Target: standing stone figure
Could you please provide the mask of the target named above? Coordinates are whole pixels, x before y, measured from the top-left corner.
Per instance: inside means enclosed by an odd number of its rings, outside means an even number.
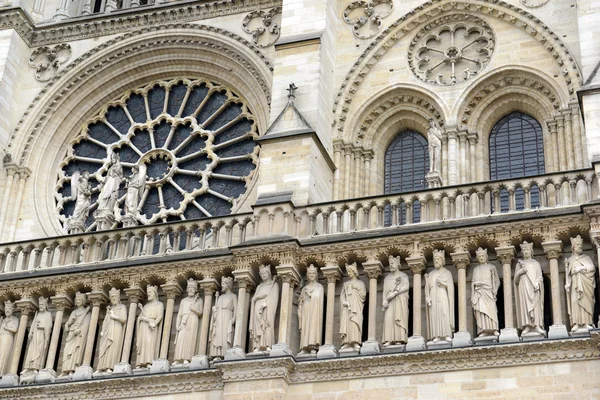
[[[123,178],[123,169],[119,159],[119,154],[115,152],[111,152],[111,163],[104,181],[101,185],[101,190],[98,199],[98,206],[95,215],[96,217],[109,215],[114,216],[115,212],[115,208],[118,198],[119,187]]]
[[[429,128],[427,134],[428,143],[429,147],[429,154],[430,168],[429,173],[434,172],[441,173],[441,149],[442,131],[437,125],[436,121],[432,117],[429,121]]]
[[[73,213],[67,221],[67,229],[70,234],[85,232],[85,223],[88,217],[91,203],[91,190],[89,182],[89,173],[85,170],[82,174],[75,172],[71,178],[71,199],[75,200],[75,207]]]
[[[5,317],[0,324],[0,376],[8,373],[10,368],[10,363],[11,363],[14,338],[19,326],[19,321],[17,317],[13,315],[14,309],[14,305],[11,301],[7,300],[4,305],[5,313]]]
[[[75,296],[75,302],[76,308],[71,312],[70,316],[65,324],[64,333],[66,338],[64,347],[61,376],[66,376],[74,373],[77,367],[82,364],[84,353],[91,317],[90,307],[86,305],[87,301],[87,297],[84,293],[77,292]]]
[[[360,350],[360,345],[362,342],[362,330],[364,302],[366,297],[366,288],[364,282],[358,279],[359,275],[356,263],[346,264],[346,270],[350,279],[344,283],[340,296],[340,322],[341,350],[348,349]]]
[[[99,361],[96,374],[112,373],[114,366],[120,362],[122,348],[123,346],[124,334],[128,311],[126,306],[121,303],[121,291],[113,287],[109,292],[109,296],[111,305],[107,307],[107,311],[102,326],[99,343]]]
[[[591,258],[587,255],[583,254],[583,240],[580,235],[575,238],[571,238],[571,243],[572,255],[565,262],[565,284],[567,303],[567,308],[570,319],[572,333],[581,330],[586,331],[593,328],[593,318],[595,299],[595,266]]]
[[[52,315],[48,308],[48,299],[41,297],[39,299],[39,309],[36,313],[30,328],[28,339],[28,347],[21,374],[23,376],[32,375],[43,369],[47,353],[52,327]]]
[[[523,255],[523,259],[518,261],[514,279],[516,288],[515,292],[517,319],[520,328],[523,329],[522,336],[527,335],[533,330],[538,334],[543,336],[547,335],[544,329],[544,293],[543,276],[541,266],[539,262],[532,258],[533,254],[533,243],[529,243],[525,241],[521,244],[521,248]]]
[[[488,258],[487,249],[477,248],[476,255],[479,265],[474,268],[472,280],[472,290],[471,301],[478,330],[479,337],[492,336],[497,336],[499,327],[498,313],[496,301],[500,282],[496,267],[488,262]]]
[[[215,304],[212,308],[209,350],[209,357],[213,357],[223,358],[228,349],[233,347],[237,301],[237,296],[233,291],[233,278],[223,276],[221,279],[221,294],[215,292]]]
[[[158,359],[162,327],[162,322],[164,315],[164,304],[158,300],[158,287],[153,285],[148,285],[147,290],[148,302],[143,306],[138,304],[141,311],[138,317],[136,329],[137,333],[136,347],[137,351],[136,368],[146,368],[150,366],[154,360]]]
[[[272,279],[270,266],[262,264],[259,268],[259,274],[262,281],[257,287],[251,302],[250,319],[250,326],[249,328],[251,343],[255,351],[270,351],[275,340],[274,333],[274,328],[275,316],[279,299],[279,284]]]
[[[434,270],[430,273],[424,275],[425,279],[425,290],[428,336],[434,344],[443,341],[450,342],[455,328],[454,301],[454,284],[452,274],[445,267],[445,250],[434,250],[433,254]]]
[[[409,295],[409,279],[407,274],[399,270],[401,261],[400,257],[389,256],[389,263],[390,273],[385,277],[383,289],[383,301],[382,305],[384,314],[384,325],[382,341],[384,347],[391,345],[402,343],[406,343],[408,336],[408,329],[409,309],[408,305]]]
[[[323,285],[318,282],[318,270],[312,263],[307,269],[307,284],[302,288],[298,304],[299,329],[301,334],[300,339],[300,346],[301,352],[297,355],[312,354],[316,354],[322,341],[323,306],[324,304],[324,290]]]
[[[138,211],[139,202],[144,190],[146,177],[144,172],[140,172],[139,165],[134,165],[132,168],[132,174],[126,179],[126,183],[127,191],[123,209],[125,215],[136,216]]]
[[[198,282],[190,278],[187,283],[187,297],[181,300],[176,323],[176,332],[174,358],[173,366],[182,365],[187,365],[196,353],[196,346],[200,323],[200,318],[203,312],[203,300],[199,297],[198,290]]]

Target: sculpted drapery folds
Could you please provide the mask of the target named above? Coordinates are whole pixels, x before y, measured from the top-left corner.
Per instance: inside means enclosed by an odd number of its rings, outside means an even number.
[[[71,178],[71,195],[74,200],[75,198],[75,207],[72,215],[68,220],[67,227],[68,233],[80,233],[85,231],[85,223],[88,217],[91,203],[91,190],[89,182],[89,172],[85,171],[83,173],[75,172]]]
[[[137,351],[136,367],[141,368],[148,367],[154,360],[158,358],[160,345],[162,326],[162,322],[164,315],[164,304],[158,300],[158,290],[157,286],[149,285],[147,289],[148,302],[143,307],[139,303],[140,315],[138,316],[136,329],[137,333],[136,347]]]
[[[262,264],[259,268],[259,274],[262,281],[257,287],[251,302],[250,319],[250,325],[249,329],[251,341],[251,345],[255,351],[270,351],[271,348],[275,341],[274,332],[274,328],[275,316],[279,299],[279,285],[271,276],[270,266]]]
[[[188,296],[181,300],[176,323],[176,332],[174,359],[173,365],[178,365],[182,364],[187,365],[196,353],[196,348],[200,322],[200,317],[202,316],[203,302],[198,293],[198,283],[193,279],[189,279],[186,288]]]
[[[340,333],[342,346],[340,350],[354,348],[354,350],[359,350],[362,339],[363,309],[366,296],[366,288],[364,283],[358,279],[358,269],[356,263],[346,265],[347,272],[350,279],[344,283],[340,296]]]
[[[222,293],[216,293],[215,305],[212,308],[210,335],[209,356],[223,358],[228,349],[233,347],[237,301],[237,295],[232,292],[233,288],[233,278],[229,277],[221,277],[221,283]]]
[[[432,117],[429,121],[429,128],[427,134],[428,143],[429,147],[429,153],[430,167],[429,172],[436,172],[441,173],[441,150],[442,131],[437,125],[436,121]]]
[[[0,376],[9,372],[10,364],[12,359],[14,339],[19,327],[19,321],[17,317],[13,315],[14,309],[14,304],[10,301],[6,300],[4,305],[5,317],[0,324]]]
[[[452,274],[444,267],[445,263],[445,250],[435,250],[433,254],[434,265],[435,269],[430,273],[425,275],[425,290],[428,336],[435,344],[440,341],[451,341],[455,326],[454,303],[454,284]]]
[[[48,300],[43,297],[39,297],[39,310],[35,315],[29,331],[27,353],[24,361],[22,374],[34,373],[43,368],[47,353],[52,327],[52,315],[48,308]]]
[[[75,371],[77,367],[81,365],[83,358],[88,332],[91,317],[90,308],[86,306],[87,298],[85,294],[77,292],[75,298],[75,302],[76,308],[71,313],[69,318],[65,324],[65,342],[63,354],[63,358],[61,376],[69,375]]]
[[[565,284],[567,304],[567,308],[571,324],[571,331],[575,332],[581,329],[586,330],[592,329],[595,298],[595,274],[596,268],[591,258],[587,255],[583,254],[583,240],[580,235],[575,238],[571,238],[571,243],[572,255],[565,262]]]
[[[139,202],[144,190],[146,178],[145,173],[146,172],[140,171],[139,166],[135,165],[132,168],[132,174],[126,179],[127,191],[123,209],[125,215],[129,215],[134,217],[137,215],[138,211]]]
[[[530,333],[532,329],[538,334],[545,336],[544,323],[544,293],[543,276],[541,266],[539,262],[533,258],[533,243],[529,243],[525,241],[521,244],[523,259],[518,261],[514,278],[517,319],[519,327],[523,329],[522,336]]]
[[[119,158],[119,154],[114,151],[111,155],[111,165],[108,170],[105,180],[102,184],[100,193],[98,197],[98,206],[95,215],[97,216],[110,215],[114,215],[115,208],[118,198],[118,193],[121,182],[123,178],[123,169]]]
[[[116,364],[120,361],[123,344],[125,326],[127,319],[127,307],[120,302],[121,293],[119,289],[112,288],[109,293],[111,305],[107,307],[107,312],[102,325],[102,329],[100,334],[98,371],[110,373]]]
[[[384,346],[387,346],[399,343],[405,343],[408,338],[408,326],[409,310],[408,305],[410,285],[408,275],[399,270],[400,266],[400,257],[389,256],[389,263],[390,273],[384,278],[383,295],[383,301],[382,305],[384,314],[384,325],[382,341]]]
[[[307,269],[307,284],[302,288],[298,304],[299,329],[301,334],[300,339],[300,351],[299,355],[310,353],[315,355],[322,341],[322,329],[324,296],[324,290],[323,285],[318,282],[318,270],[312,263]]]
[[[479,337],[494,335],[498,335],[499,326],[497,305],[496,303],[498,290],[500,283],[496,267],[488,262],[488,258],[487,249],[478,248],[476,252],[476,256],[479,263],[473,270],[471,301],[478,330]]]

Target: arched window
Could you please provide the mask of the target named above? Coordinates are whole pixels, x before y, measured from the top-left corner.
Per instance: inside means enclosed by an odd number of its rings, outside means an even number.
[[[545,174],[542,128],[536,119],[526,114],[519,112],[512,112],[498,121],[492,129],[489,140],[490,174],[491,180],[509,179]],[[531,206],[536,208],[539,204],[539,192],[531,192]],[[501,202],[508,204],[508,196],[501,196]],[[516,198],[517,204],[523,203],[523,199]],[[524,196],[521,190],[516,196]]]

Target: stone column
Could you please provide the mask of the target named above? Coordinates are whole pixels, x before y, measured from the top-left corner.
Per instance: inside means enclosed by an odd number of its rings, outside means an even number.
[[[167,298],[165,314],[163,321],[163,329],[161,338],[161,342],[158,360],[154,360],[150,368],[150,373],[166,372],[170,370],[170,365],[168,359],[168,353],[170,342],[175,300],[182,293],[182,289],[177,282],[169,282],[160,286]]]
[[[68,4],[69,0],[61,0],[60,3],[59,8],[57,9],[53,18],[55,20],[59,20],[69,18],[71,17],[68,7]]]
[[[471,257],[468,251],[458,252],[449,254],[458,272],[458,309],[459,319],[458,330],[455,334],[452,344],[452,347],[464,347],[473,345],[471,334],[467,329],[467,305],[466,282],[466,272],[471,261]]]
[[[20,317],[18,330],[15,339],[9,373],[4,375],[0,381],[0,387],[15,386],[19,384],[18,368],[22,353],[25,348],[25,335],[30,314],[37,310],[37,304],[30,298],[24,298],[26,299],[19,300],[15,302],[16,307],[20,312]]]
[[[457,157],[458,159],[457,150],[457,133],[456,129],[449,130],[449,127],[447,131],[448,139],[448,185],[450,186],[458,184],[459,182],[457,174]]]
[[[145,292],[140,286],[134,286],[124,289],[124,291],[129,299],[129,305],[128,316],[125,331],[124,342],[122,351],[121,362],[114,367],[113,376],[127,375],[131,375],[133,374],[131,366],[129,362],[130,358],[133,339],[133,335],[136,322],[136,315],[138,304],[145,298]]]
[[[441,162],[442,174],[442,181],[446,183],[447,181],[448,183],[448,136],[447,134],[444,130],[442,133],[442,152],[441,156],[442,158]]]
[[[569,170],[572,170],[576,168],[575,163],[576,156],[574,150],[574,140],[572,128],[572,117],[570,108],[565,110],[563,110],[565,130],[566,145],[567,159],[567,165]]]
[[[495,248],[498,259],[502,262],[503,270],[503,277],[502,281],[503,285],[504,307],[505,327],[501,330],[499,338],[500,343],[518,342],[520,339],[514,324],[514,314],[512,284],[512,261],[515,255],[515,250],[514,246],[505,246]]]
[[[587,159],[587,149],[584,149],[582,141],[583,134],[581,130],[579,119],[579,106],[577,101],[571,103],[571,122],[572,128],[571,128],[574,140],[575,164],[575,168],[579,169],[587,167],[587,163],[584,163],[584,159]]]
[[[341,141],[334,141],[333,145],[334,153],[334,161],[336,168],[334,175],[334,180],[333,191],[334,189],[333,198],[334,200],[338,200],[340,197],[340,180],[341,158],[342,145]]]
[[[296,266],[292,264],[276,266],[277,276],[281,277],[282,283],[280,306],[280,313],[278,337],[278,343],[274,345],[269,356],[283,356],[287,355],[292,356],[296,353],[288,346],[291,344],[290,325],[292,316],[293,294],[293,288],[300,282],[301,278]]]
[[[91,363],[94,352],[94,346],[99,315],[100,306],[107,302],[108,298],[104,292],[100,291],[95,291],[87,294],[88,299],[92,305],[92,310],[89,328],[83,358],[82,365],[76,368],[76,370],[73,376],[73,380],[81,380],[92,379],[93,370]]]
[[[562,285],[560,283],[558,259],[561,257],[563,248],[561,241],[542,242],[543,249],[549,261],[551,284],[552,306],[553,323],[550,327],[548,334],[549,339],[564,338],[570,337],[562,319],[562,307],[560,295]]]
[[[51,297],[51,301],[56,311],[48,352],[48,355],[45,368],[39,372],[35,379],[35,383],[41,383],[54,382],[56,377],[56,372],[54,369],[55,362],[58,354],[59,339],[65,310],[69,308],[73,305],[73,302],[69,296],[65,294],[61,294]]]
[[[470,165],[469,176],[470,182],[474,182],[479,180],[476,173],[479,169],[476,163],[476,147],[478,139],[477,134],[472,134],[468,136],[470,148]]]
[[[343,149],[345,154],[344,173],[344,178],[342,187],[344,191],[344,198],[346,199],[350,197],[350,190],[351,184],[350,186],[351,174],[350,176],[351,168],[351,153],[352,149],[350,145],[344,145]]]
[[[379,354],[381,351],[381,347],[376,338],[376,329],[377,325],[376,320],[378,302],[377,301],[377,283],[379,276],[381,276],[383,272],[383,266],[381,262],[373,258],[364,263],[363,264],[363,268],[369,280],[369,307],[368,330],[368,336],[367,341],[363,343],[359,353],[364,355]]]
[[[550,135],[549,145],[550,155],[547,157],[548,161],[548,168],[549,172],[555,172],[559,170],[558,146],[559,146],[558,140],[557,129],[557,125],[556,121],[546,121],[547,125]]]
[[[562,171],[568,169],[566,149],[566,145],[564,123],[564,116],[557,116],[555,119],[557,123],[558,146],[557,150],[558,150],[559,165],[557,171]]]
[[[234,337],[234,343],[232,348],[227,350],[224,360],[246,359],[245,347],[245,332],[247,329],[247,314],[249,310],[249,293],[256,285],[256,276],[250,268],[244,268],[246,269],[234,270],[233,272],[234,278],[238,285],[238,302],[236,310],[236,319]]]
[[[466,132],[459,132],[459,157],[458,159],[460,172],[460,176],[459,183],[467,183],[466,175],[466,171],[468,162],[468,157],[465,155],[467,154],[466,149],[467,145],[466,140],[467,135]]]
[[[325,267],[321,268],[321,271],[327,280],[326,318],[325,329],[325,340],[323,345],[318,348],[317,358],[320,359],[337,357],[338,353],[333,343],[334,305],[335,307],[335,287],[336,283],[342,276],[341,270],[338,265],[333,262],[329,262]]]
[[[4,190],[2,203],[3,205],[0,210],[0,237],[2,236],[3,230],[6,225],[5,223],[10,207],[9,199],[12,195],[12,187],[15,180],[15,176],[19,177],[17,173],[18,167],[15,165],[10,165],[6,167],[7,178],[6,181],[6,186]]]
[[[209,367],[209,361],[207,355],[207,348],[210,325],[212,304],[213,295],[219,287],[219,285],[215,279],[208,277],[198,282],[200,286],[204,291],[203,311],[200,330],[200,335],[197,354],[192,359],[189,365],[189,369],[201,369]]]
[[[364,182],[366,182],[366,191],[364,192],[364,196],[370,196],[372,193],[372,187],[374,184],[374,179],[371,178],[371,162],[374,157],[374,152],[371,150],[365,150],[364,153],[364,165],[365,177]]]
[[[426,268],[426,260],[421,256],[407,258],[406,260],[413,274],[413,335],[407,339],[406,351],[413,351],[426,349],[425,339],[422,335],[422,318],[421,320],[422,312],[422,282],[421,277]]]

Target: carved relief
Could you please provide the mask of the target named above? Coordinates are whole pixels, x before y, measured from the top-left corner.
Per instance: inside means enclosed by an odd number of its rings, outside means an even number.
[[[242,27],[244,31],[252,36],[252,42],[259,47],[268,47],[274,44],[280,37],[281,15],[282,10],[281,7],[276,7],[266,11],[260,10],[249,13],[244,19],[242,23]]]
[[[345,9],[343,13],[344,21],[352,26],[352,32],[357,38],[364,39],[370,38],[376,35],[380,30],[382,23],[382,19],[391,14],[393,8],[393,4],[392,0],[374,0],[369,2],[365,1],[355,1],[349,4]]]
[[[61,65],[68,61],[71,55],[71,46],[68,44],[59,44],[51,48],[44,46],[45,47],[40,47],[34,50],[29,59],[29,65],[35,69],[35,78],[39,81],[43,82],[48,81],[56,75]]]
[[[530,8],[535,8],[540,7],[546,4],[550,0],[521,0],[521,3],[526,6]]]

